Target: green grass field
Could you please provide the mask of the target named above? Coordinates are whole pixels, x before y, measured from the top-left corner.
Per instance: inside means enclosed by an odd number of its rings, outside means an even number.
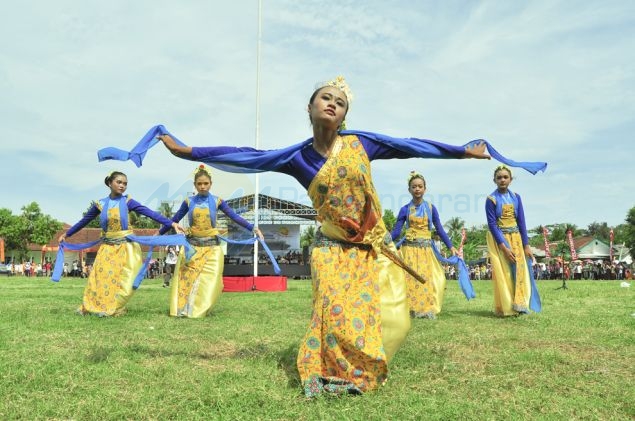
[[[101,420],[394,420],[635,420],[635,288],[621,288],[618,281],[569,281],[569,290],[556,290],[560,282],[539,281],[544,312],[517,318],[498,319],[492,316],[492,293],[490,281],[475,281],[476,299],[467,303],[454,282],[448,285],[443,312],[437,321],[415,320],[409,337],[391,364],[391,375],[385,387],[362,396],[327,397],[307,401],[302,394],[295,366],[296,352],[310,316],[311,291],[309,282],[291,280],[285,293],[224,293],[211,316],[197,321],[167,317],[168,290],[157,281],[146,281],[131,300],[126,316],[115,318],[80,317],[74,313],[81,300],[85,280],[64,278],[58,285],[44,278],[0,277],[0,419]]]

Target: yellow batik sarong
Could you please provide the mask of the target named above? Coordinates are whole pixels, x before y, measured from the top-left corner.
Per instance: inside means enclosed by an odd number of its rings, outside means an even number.
[[[196,252],[190,261],[186,261],[184,250],[181,250],[171,281],[170,304],[170,316],[195,318],[206,317],[222,295],[223,285],[222,275],[224,267],[224,254],[222,249],[218,244],[216,237],[219,233],[217,229],[212,226],[208,208],[194,208],[192,215],[193,219],[189,234],[190,244],[195,248]],[[203,245],[197,245],[197,241],[209,244]]]
[[[410,327],[403,271],[378,252],[388,233],[381,219],[381,209],[371,179],[369,160],[361,143],[356,136],[338,137],[329,158],[312,181],[308,191],[318,215],[321,226],[311,257],[311,267],[313,283],[313,309],[309,327],[300,346],[297,362],[299,372],[307,397],[315,396],[323,391],[338,393],[359,393],[377,388],[386,381],[388,373],[387,364],[405,338]],[[350,233],[341,226],[342,217],[349,218],[360,226],[364,225],[365,210],[370,204],[379,217],[376,224],[353,244]],[[385,245],[393,248],[392,242],[388,241]]]
[[[132,296],[134,291],[132,287],[134,280],[142,265],[142,252],[139,244],[128,241],[123,237],[134,233],[130,230],[122,230],[119,215],[119,207],[108,209],[108,230],[103,234],[104,239],[98,251],[84,290],[82,306],[77,311],[82,314],[94,314],[100,316],[116,316],[125,312],[125,306]]]
[[[407,273],[405,274],[408,294],[408,302],[411,316],[417,318],[426,318],[433,319],[441,312],[446,283],[445,273],[440,263],[437,259],[430,243],[432,234],[429,228],[428,215],[416,216],[416,206],[409,206],[408,227],[405,234],[406,238],[400,249],[404,261],[418,273],[422,275],[427,282],[422,284]]]
[[[513,204],[502,204],[502,214],[497,223],[516,258],[515,265],[509,261],[496,242],[491,232],[487,232],[487,243],[492,272],[492,278],[494,290],[494,313],[499,316],[510,316],[529,312],[529,303],[531,295],[531,284],[529,272],[521,236],[518,231]],[[490,196],[488,200],[496,201]]]

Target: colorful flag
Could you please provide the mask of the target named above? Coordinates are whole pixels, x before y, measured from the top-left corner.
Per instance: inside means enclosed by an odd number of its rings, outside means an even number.
[[[461,259],[463,259],[463,248],[466,238],[466,230],[464,227],[461,232],[461,240],[460,245],[458,250],[458,254]]]
[[[571,257],[572,260],[577,260],[577,254],[574,246],[572,232],[571,230],[568,230],[567,233],[568,240],[569,242]]]
[[[548,231],[546,227],[543,227],[543,233],[545,252],[545,256],[546,258],[550,258],[551,256],[548,238]]]

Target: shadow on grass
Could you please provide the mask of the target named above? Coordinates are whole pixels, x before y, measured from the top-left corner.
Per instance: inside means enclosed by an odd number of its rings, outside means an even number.
[[[142,344],[132,344],[125,347],[130,351],[137,354],[142,354],[151,358],[160,358],[176,356],[182,356],[204,360],[217,360],[221,358],[243,359],[258,358],[273,354],[272,350],[264,344],[260,343],[250,345],[238,348],[231,345],[219,346],[209,349],[193,351],[182,351],[163,348],[159,348]]]
[[[87,356],[87,361],[91,363],[96,364],[106,361],[110,355],[113,351],[113,349],[101,347],[95,347]]]
[[[277,363],[278,368],[282,369],[287,377],[288,381],[287,385],[291,388],[300,388],[301,382],[296,362],[298,351],[298,345],[291,345],[284,350],[279,353],[278,364]]]
[[[449,316],[449,315],[454,315],[452,314],[473,316],[485,318],[496,319],[501,318],[497,316],[490,310],[453,310],[450,312],[445,313]],[[440,318],[444,315],[442,314]]]

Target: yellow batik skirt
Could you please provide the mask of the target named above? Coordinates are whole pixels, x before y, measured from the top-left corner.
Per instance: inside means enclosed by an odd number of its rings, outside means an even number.
[[[491,233],[487,232],[487,241],[488,249],[492,271],[492,279],[494,290],[494,311],[497,316],[509,316],[528,313],[531,293],[531,283],[521,237],[518,232],[508,233],[503,233],[504,237],[510,245],[513,253],[517,258],[516,264],[510,263],[506,256],[499,247]]]
[[[436,258],[433,250],[430,246],[404,245],[400,249],[403,258],[406,263],[418,273],[422,275],[427,282],[422,284],[410,275],[406,273],[407,292],[410,315],[416,318],[425,318],[434,319],[441,311],[446,284],[445,273],[440,263]]]
[[[170,301],[170,316],[196,318],[205,317],[211,310],[222,294],[223,286],[222,274],[224,267],[224,255],[221,246],[193,246],[196,252],[190,261],[186,261],[184,251],[180,253],[171,282]]]
[[[98,251],[84,291],[82,306],[77,311],[82,314],[94,314],[100,316],[116,316],[125,312],[125,306],[132,296],[133,292],[133,283],[142,265],[142,252],[138,243],[130,242],[125,242],[118,244],[110,244],[102,243]]]
[[[313,248],[311,266],[313,281],[313,309],[310,324],[299,350],[297,363],[300,376],[307,397],[315,396],[324,391],[335,393],[360,393],[377,388],[386,381],[388,373],[388,361],[403,342],[410,327],[403,271],[384,258],[377,259],[370,248],[333,245]]]

